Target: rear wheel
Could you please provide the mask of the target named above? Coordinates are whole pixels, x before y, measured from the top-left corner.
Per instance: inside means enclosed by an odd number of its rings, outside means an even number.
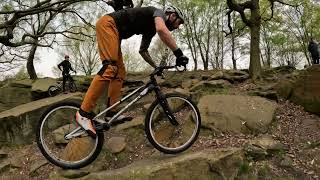
[[[201,122],[201,119],[199,111],[196,105],[187,97],[183,95],[179,94],[167,94],[165,98],[172,113],[179,125],[173,125],[173,123],[169,120],[160,103],[158,100],[152,103],[152,104],[148,110],[145,121],[145,128],[146,134],[148,139],[155,148],[162,152],[171,154],[178,153],[184,151],[190,147],[196,140],[199,134]]]
[[[64,102],[55,104],[48,108],[39,121],[37,127],[37,132],[36,136],[37,144],[40,150],[46,159],[55,165],[67,169],[77,169],[85,166],[89,164],[96,159],[100,152],[102,148],[104,140],[103,132],[97,132],[97,137],[95,138],[90,137],[84,130],[79,127],[75,120],[75,115],[81,105],[73,102]],[[78,135],[72,138],[68,138],[65,136],[77,129]]]
[[[72,79],[72,81],[69,81],[69,88],[70,92],[76,92],[77,90],[77,88],[75,83]]]

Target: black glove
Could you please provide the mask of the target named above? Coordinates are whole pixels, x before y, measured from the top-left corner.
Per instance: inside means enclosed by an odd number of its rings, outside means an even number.
[[[189,60],[188,57],[187,57],[183,55],[183,56],[180,57],[176,59],[176,66],[186,66],[187,65]]]
[[[179,47],[178,49],[173,52],[176,57],[176,66],[186,66],[188,63],[189,59],[185,56],[184,57],[183,53]]]

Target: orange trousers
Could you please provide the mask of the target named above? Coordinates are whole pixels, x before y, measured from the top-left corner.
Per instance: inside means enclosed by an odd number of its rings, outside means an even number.
[[[120,97],[120,91],[126,74],[121,51],[119,35],[115,22],[113,18],[107,15],[105,15],[98,20],[96,24],[96,35],[97,39],[100,58],[103,62],[103,60],[115,61],[115,65],[109,65],[102,75],[96,75],[91,83],[89,88],[82,103],[81,108],[84,111],[89,112],[93,110],[98,100],[102,94],[108,92],[107,98],[108,96],[109,104],[107,101],[107,105],[111,105],[118,101]]]

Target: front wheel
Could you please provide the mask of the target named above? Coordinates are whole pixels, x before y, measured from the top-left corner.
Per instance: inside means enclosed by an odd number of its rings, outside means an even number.
[[[85,166],[89,164],[96,159],[102,149],[104,138],[102,131],[98,132],[95,139],[90,137],[83,129],[79,127],[75,120],[75,115],[81,106],[77,103],[73,102],[61,102],[51,106],[45,111],[37,125],[36,139],[39,149],[46,159],[55,165],[67,169],[77,169]],[[67,136],[72,132],[76,132],[75,135],[70,138]]]
[[[145,121],[145,129],[147,137],[150,142],[155,148],[164,153],[173,154],[182,152],[189,148],[196,140],[199,134],[201,123],[201,119],[199,111],[197,107],[194,102],[192,102],[190,98],[184,95],[178,94],[167,94],[165,97],[168,103],[168,105],[173,115],[178,123],[178,125],[175,125],[169,120],[160,103],[158,99],[154,102],[153,102],[148,110]]]
[[[48,89],[48,94],[50,97],[57,96],[55,95],[59,94],[60,89],[56,86],[50,86]]]

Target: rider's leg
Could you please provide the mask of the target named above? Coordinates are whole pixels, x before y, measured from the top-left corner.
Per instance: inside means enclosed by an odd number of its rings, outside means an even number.
[[[108,90],[107,101],[106,103],[108,107],[112,105],[117,102],[120,98],[121,94],[121,90],[125,76],[125,74],[126,74],[122,56],[120,55],[120,59],[121,60],[117,61],[118,72],[115,78],[113,78],[110,82]],[[117,109],[112,109],[106,113],[106,119],[110,119],[112,117],[117,113]],[[128,121],[132,119],[132,117],[124,116],[125,115],[120,115],[117,119],[117,120],[121,120]]]
[[[65,92],[65,86],[67,78],[66,75],[63,74],[63,92]]]
[[[318,57],[313,55],[313,57],[312,55],[313,64],[318,64]]]
[[[103,16],[97,21],[96,26],[96,33],[99,51],[101,61],[108,60],[118,61],[120,52],[120,43],[119,34],[116,28],[116,25],[113,19],[109,16]],[[85,129],[89,131],[93,134],[96,133],[94,128],[92,128],[92,122],[86,114],[93,110],[99,97],[101,96],[105,89],[109,84],[110,80],[115,76],[117,69],[113,66],[109,65],[102,75],[96,75],[93,80],[86,94],[81,106],[80,110],[78,114],[79,120],[87,120],[85,121],[78,121],[81,126]]]
[[[125,78],[125,74],[126,74],[124,65],[122,56],[120,53],[119,58],[121,58],[117,62],[118,71],[115,77],[116,78],[111,79],[108,90],[108,106],[112,105],[117,102],[120,98],[121,94],[121,90],[123,83],[123,82]]]

